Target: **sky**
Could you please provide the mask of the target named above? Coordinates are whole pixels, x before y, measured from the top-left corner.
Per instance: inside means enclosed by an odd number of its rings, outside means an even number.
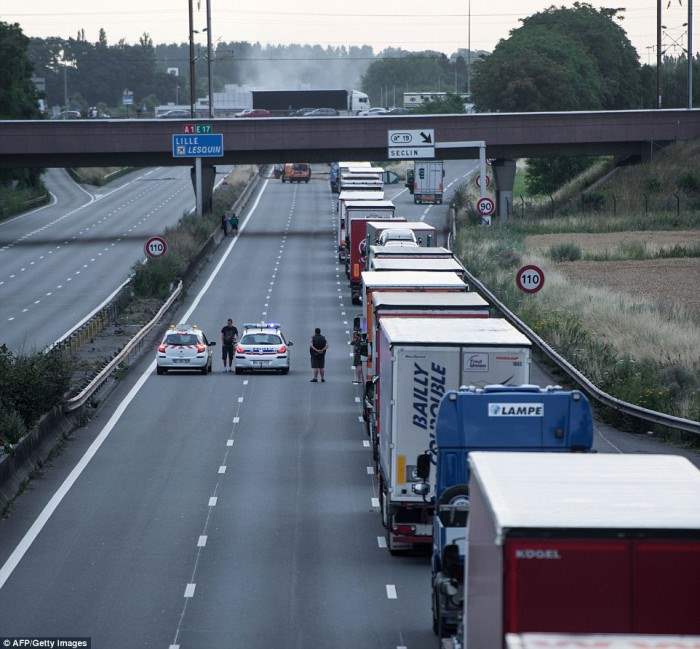
[[[268,0],[256,3],[237,0],[211,0],[213,39],[256,41],[267,43],[318,43],[324,45],[372,45],[376,53],[388,45],[414,51],[429,49],[451,53],[466,46],[468,32],[466,15],[469,0],[389,0],[379,3],[374,0],[298,0],[292,3],[285,0]],[[148,32],[155,43],[187,41],[187,0],[122,0],[108,3],[104,0],[72,0],[68,3],[59,3],[54,0],[2,0],[0,4],[0,20],[19,23],[28,36],[73,36],[84,27],[88,41],[96,41],[100,26],[105,28],[109,43],[123,39],[134,43],[143,32]],[[574,5],[570,0],[551,2],[540,0],[471,0],[471,44],[473,50],[490,50],[518,24],[518,19],[554,4],[566,6]],[[656,0],[590,1],[593,6],[626,7],[625,18],[622,23],[643,62],[653,61],[656,36]],[[680,54],[680,45],[685,46],[686,0],[663,0],[664,47],[670,53]],[[206,26],[205,0],[195,0],[195,30]],[[698,51],[698,31],[694,29],[694,51]],[[200,33],[196,38],[205,43],[206,36]]]

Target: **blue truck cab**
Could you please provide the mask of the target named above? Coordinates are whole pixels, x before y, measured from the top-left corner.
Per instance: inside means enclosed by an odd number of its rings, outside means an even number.
[[[455,631],[461,619],[463,595],[464,553],[469,504],[468,484],[469,480],[468,452],[480,450],[551,452],[586,452],[591,450],[593,439],[593,425],[591,407],[583,392],[552,387],[525,385],[516,387],[499,385],[482,388],[465,388],[446,392],[438,407],[434,445],[416,460],[418,477],[425,481],[414,486],[415,491],[434,503],[432,565],[433,598],[433,630],[442,638]],[[429,494],[427,481],[433,466],[436,473],[436,494]]]

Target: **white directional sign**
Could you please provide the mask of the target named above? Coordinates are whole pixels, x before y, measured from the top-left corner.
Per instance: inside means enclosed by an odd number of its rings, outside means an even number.
[[[388,131],[388,159],[410,159],[431,158],[435,158],[435,142],[434,129],[409,129],[405,130],[392,130]]]

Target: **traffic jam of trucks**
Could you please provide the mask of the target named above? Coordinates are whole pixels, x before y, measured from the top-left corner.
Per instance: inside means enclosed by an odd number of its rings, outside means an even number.
[[[465,267],[449,248],[441,247],[442,233],[423,221],[410,221],[383,192],[382,169],[370,163],[342,162],[331,165],[330,190],[337,194],[338,260],[345,267],[353,304],[359,307],[352,324],[362,343],[361,417],[372,453],[377,516],[385,530],[385,548],[392,556],[430,554],[431,616],[437,646],[458,649],[521,649],[557,647],[700,649],[700,471],[684,458],[652,455],[610,455],[593,453],[594,423],[590,402],[580,390],[531,384],[532,342],[469,286]],[[416,161],[405,179],[417,202],[442,203],[444,171],[441,162]]]

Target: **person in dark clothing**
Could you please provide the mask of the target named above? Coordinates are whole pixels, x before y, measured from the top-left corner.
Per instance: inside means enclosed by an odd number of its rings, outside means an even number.
[[[224,367],[223,372],[230,372],[234,353],[234,347],[237,341],[238,331],[234,325],[233,320],[229,318],[226,325],[221,329],[222,358]]]
[[[320,328],[316,328],[314,335],[312,338],[310,347],[311,367],[313,371],[313,377],[310,382],[318,382],[319,373],[321,378],[321,382],[325,382],[325,378],[324,374],[325,370],[325,356],[327,349],[327,342],[325,338],[321,333]]]
[[[221,223],[221,227],[225,238],[228,234],[229,218],[225,212],[222,216]]]
[[[355,378],[353,381],[354,384],[361,384],[364,382],[362,357],[363,347],[363,338],[359,331],[354,330],[351,344],[353,349],[353,364],[355,371]]]
[[[238,234],[239,223],[239,219],[235,212],[232,212],[229,221],[230,229],[234,236]]]

